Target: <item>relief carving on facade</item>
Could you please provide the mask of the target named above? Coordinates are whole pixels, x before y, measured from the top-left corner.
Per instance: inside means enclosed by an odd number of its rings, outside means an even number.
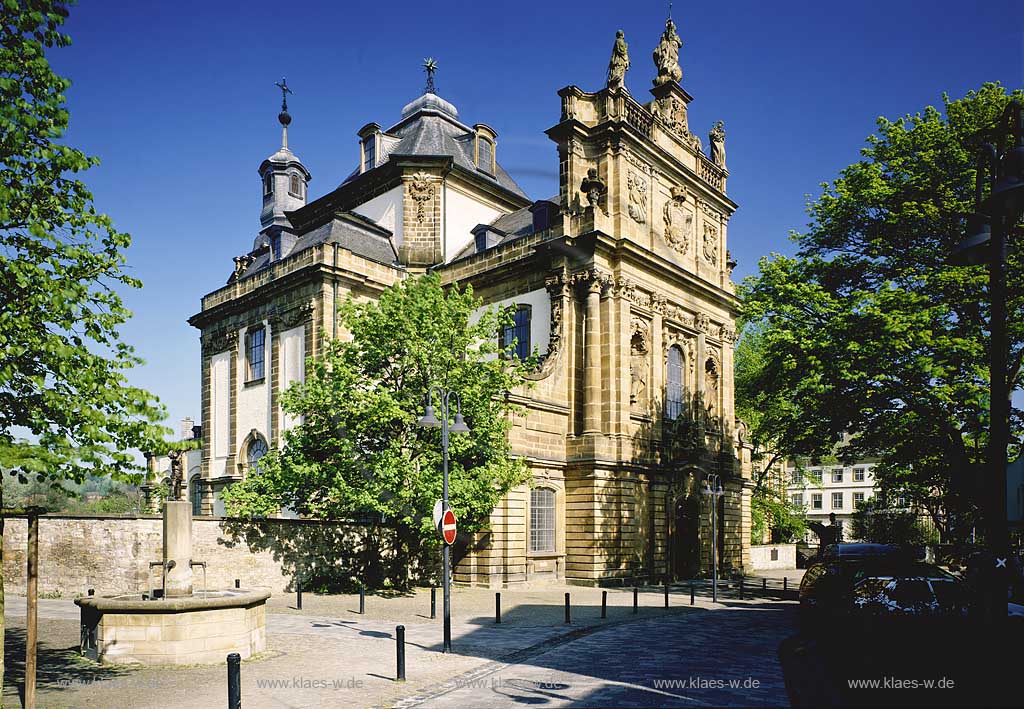
[[[720,356],[713,350],[709,350],[705,364],[704,371],[703,394],[708,427],[717,429],[719,425],[721,384],[721,369]]]
[[[603,204],[604,198],[607,192],[607,187],[603,180],[600,179],[597,168],[589,168],[586,176],[581,184],[580,189],[586,196],[590,207],[596,209],[600,207],[603,209]]]
[[[563,272],[548,276],[545,280],[545,287],[550,297],[550,325],[548,351],[542,358],[536,370],[525,374],[525,378],[534,381],[546,378],[552,373],[563,343],[563,315],[564,301],[571,293],[570,279]]]
[[[203,350],[208,353],[213,354],[233,349],[237,346],[238,340],[238,329],[232,329],[227,331],[221,331],[204,334],[201,341]]]
[[[632,171],[627,171],[627,178],[628,202],[628,214],[635,221],[640,224],[646,224],[648,182],[645,177]]]
[[[283,313],[280,317],[281,326],[285,328],[292,328],[297,326],[312,319],[313,313],[315,309],[315,301],[311,300]]]
[[[663,314],[666,312],[667,306],[667,298],[663,295],[657,293],[651,294],[651,308],[656,312]]]
[[[638,318],[633,318],[631,325],[630,358],[630,403],[636,405],[643,405],[649,377],[650,330],[648,325],[642,320]]]
[[[421,171],[412,175],[407,185],[411,199],[416,203],[416,218],[417,222],[422,223],[426,216],[426,207],[433,198],[434,194],[434,185],[429,174],[425,172]]]
[[[666,129],[684,138],[689,136],[687,113],[686,105],[676,96],[667,95],[654,102],[652,106],[652,112]]]
[[[708,316],[701,312],[695,314],[693,321],[695,329],[706,334],[710,332],[710,322]]]
[[[609,274],[596,268],[593,268],[574,273],[568,280],[572,285],[581,284],[586,284],[589,291],[603,293],[611,287],[614,281],[613,277]]]
[[[694,229],[695,216],[692,210],[686,208],[687,191],[685,187],[672,187],[670,199],[666,202],[663,211],[665,239],[672,248],[682,255],[687,253]]]
[[[718,226],[705,220],[704,224],[703,245],[703,255],[706,261],[712,264],[717,263],[718,257],[718,244],[719,240],[718,231]]]

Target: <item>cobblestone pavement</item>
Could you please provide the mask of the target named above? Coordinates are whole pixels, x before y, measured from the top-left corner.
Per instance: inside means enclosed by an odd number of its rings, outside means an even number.
[[[735,603],[713,612],[663,616],[607,628],[561,644],[519,661],[494,663],[397,703],[395,709],[447,709],[481,707],[495,708],[540,705],[547,707],[594,707],[789,706],[789,702],[777,653],[779,640],[792,632],[795,611],[792,603]]]
[[[701,636],[703,645],[719,647],[715,635],[731,625],[728,621],[717,631],[704,631],[702,618],[735,614],[732,610],[704,612],[713,606],[698,584],[695,607],[690,607],[686,586],[673,589],[671,610],[665,611],[660,587],[640,593],[640,613],[632,614],[632,589],[609,590],[607,619],[600,619],[600,589],[560,587],[503,591],[503,624],[494,624],[494,592],[483,589],[457,589],[453,595],[453,654],[440,653],[441,619],[429,619],[429,590],[397,598],[367,597],[367,614],[358,615],[358,597],[304,596],[304,612],[294,610],[294,596],[279,598],[268,614],[268,652],[242,664],[243,705],[248,709],[391,706],[409,696],[435,696],[441,683],[453,677],[490,676],[513,661],[535,670],[556,671],[547,658],[563,657],[569,664],[559,671],[577,673],[591,683],[590,692],[604,680],[621,683],[622,701],[633,701],[630,683],[653,675],[652,668],[683,647],[677,647],[677,635]],[[226,704],[226,673],[224,665],[171,668],[96,665],[78,657],[78,609],[71,601],[44,599],[40,600],[39,706],[81,709],[141,708],[208,709]],[[7,706],[18,706],[23,672],[24,632],[24,598],[7,596],[7,673],[3,696]],[[605,677],[601,648],[621,632],[634,636],[644,649],[629,656],[640,659],[634,676]],[[400,622],[407,628],[407,683],[395,683],[395,627]],[[686,674],[708,673],[720,663],[714,654],[705,654],[704,663]],[[752,600],[726,601],[716,608],[743,604],[782,608],[792,605]],[[572,593],[572,624],[564,624],[564,591]],[[673,706],[680,691],[664,690],[662,703],[637,706]],[[767,623],[768,612],[751,610],[745,617],[756,624]],[[616,694],[600,701],[622,704]],[[470,696],[468,707],[483,706]],[[722,648],[723,658],[735,651]],[[578,682],[571,691],[582,691]]]

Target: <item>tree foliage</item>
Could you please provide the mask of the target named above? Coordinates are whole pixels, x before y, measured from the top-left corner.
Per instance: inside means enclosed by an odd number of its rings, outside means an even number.
[[[420,428],[416,422],[425,410],[427,390],[434,384],[458,392],[469,435],[450,437],[450,498],[462,535],[485,529],[490,513],[507,491],[527,480],[525,463],[510,456],[507,435],[511,420],[507,392],[523,382],[524,363],[515,358],[498,358],[498,326],[511,321],[508,313],[490,309],[475,319],[481,304],[469,288],[443,288],[436,274],[406,280],[385,291],[377,302],[347,302],[338,314],[351,339],[328,341],[321,356],[308,362],[306,381],[292,386],[281,398],[284,411],[302,422],[285,433],[284,446],[261,459],[259,468],[224,494],[229,513],[238,516],[271,515],[286,507],[304,515],[327,519],[380,519],[397,531],[399,558],[439,548],[432,520],[432,504],[442,496],[442,462],[440,430]],[[403,565],[387,582],[404,585]],[[434,397],[435,410],[440,417],[440,402]]]
[[[957,101],[944,97],[942,111],[932,107],[896,120],[878,118],[876,134],[869,137],[861,160],[846,168],[809,207],[811,221],[806,232],[792,235],[799,248],[795,257],[774,256],[762,259],[759,274],[746,280],[742,288],[745,321],[757,334],[753,356],[738,359],[736,393],[743,409],[757,412],[752,424],[759,436],[789,456],[823,456],[837,451],[845,461],[877,456],[876,476],[883,488],[900,492],[930,511],[941,530],[949,532],[950,513],[961,533],[969,524],[983,469],[988,430],[988,282],[985,267],[952,267],[945,260],[964,236],[964,216],[973,211],[976,150],[968,137],[995,122],[1011,98],[999,84],[986,84]],[[1023,288],[1022,251],[1018,248],[1008,257],[1010,388],[1021,389]],[[1013,409],[1012,426],[1015,442],[1021,435],[1021,410]],[[844,433],[854,434],[848,445],[834,449]]]
[[[851,534],[854,539],[872,543],[916,546],[938,543],[936,530],[922,522],[918,514],[905,509],[897,509],[887,506],[879,496],[862,502],[853,516]]]

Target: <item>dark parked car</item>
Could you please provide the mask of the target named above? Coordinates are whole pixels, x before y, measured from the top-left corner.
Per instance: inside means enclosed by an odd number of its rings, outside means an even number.
[[[932,573],[917,575],[872,576],[861,579],[853,589],[851,612],[855,620],[866,630],[904,632],[919,626],[924,629],[944,632],[954,630],[969,617],[972,593],[969,586],[952,575]],[[1024,616],[1024,606],[1008,602],[1008,615],[1011,622],[1020,623]]]
[[[855,584],[865,577],[888,573],[911,574],[931,574],[952,576],[933,566],[915,560],[912,553],[899,547],[888,545],[861,543],[847,543],[828,546],[818,558],[808,569],[802,579],[799,590],[801,628],[807,632],[814,632],[819,625],[839,616],[845,616],[849,611]]]

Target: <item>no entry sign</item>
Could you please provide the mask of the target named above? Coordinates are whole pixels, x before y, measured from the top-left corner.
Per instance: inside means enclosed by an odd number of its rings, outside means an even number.
[[[451,509],[446,509],[442,516],[440,530],[443,538],[446,544],[452,545],[456,539],[457,525],[456,518]]]

